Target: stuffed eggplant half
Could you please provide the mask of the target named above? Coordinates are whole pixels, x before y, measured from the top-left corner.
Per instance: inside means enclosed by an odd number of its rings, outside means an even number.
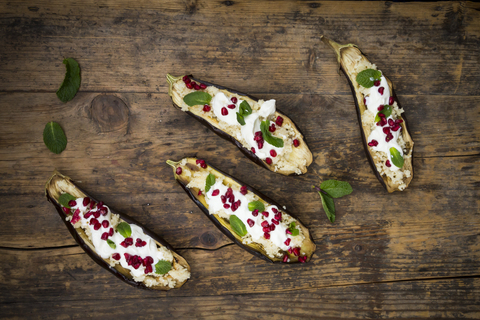
[[[46,184],[46,197],[53,204],[72,235],[85,252],[98,264],[129,284],[143,288],[162,290],[168,290],[181,287],[190,277],[190,267],[184,258],[177,254],[167,242],[144,227],[128,216],[114,212],[102,202],[97,201],[76,186],[69,177],[65,176],[58,172],[55,172]]]
[[[322,41],[331,47],[335,52],[341,69],[347,77],[353,93],[366,154],[378,179],[388,192],[403,191],[409,184],[413,177],[413,149],[414,143],[408,131],[404,111],[401,107],[393,91],[392,83],[376,66],[369,61],[355,45],[351,44],[341,45],[322,36]]]
[[[311,164],[313,157],[302,135],[296,127],[292,120],[277,110],[274,99],[265,101],[216,85],[204,81],[193,79],[189,76],[175,77],[167,74],[167,80],[169,84],[169,93],[175,106],[192,116],[221,137],[233,143],[249,158],[256,163],[272,171],[286,175],[307,173],[307,167]]]
[[[277,204],[253,189],[222,172],[207,165],[204,160],[193,158],[185,158],[178,162],[166,161],[169,165],[173,167],[175,178],[190,197],[215,225],[226,235],[237,244],[249,252],[265,260],[273,262],[294,263],[298,262],[303,263],[310,261],[316,247],[307,228],[298,220]]]

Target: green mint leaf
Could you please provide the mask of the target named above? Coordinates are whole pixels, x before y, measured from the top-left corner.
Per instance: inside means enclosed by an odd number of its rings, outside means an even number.
[[[404,159],[400,153],[396,148],[392,147],[391,146],[390,151],[392,163],[396,166],[400,168],[402,168],[404,163]]]
[[[296,223],[295,222],[291,222],[289,225],[288,231],[289,230],[292,234],[292,236],[296,236],[299,235],[299,231],[296,227]]]
[[[67,139],[63,130],[59,124],[55,122],[50,122],[45,125],[43,135],[43,139],[45,144],[50,151],[56,154],[61,153],[66,147],[67,143]]]
[[[76,197],[73,196],[67,193],[62,193],[64,194],[61,194],[58,200],[59,203],[64,207],[71,208],[68,204],[70,200],[76,200]]]
[[[239,108],[240,114],[240,115],[244,116],[248,116],[248,115],[252,114],[252,110],[250,106],[247,101],[242,101]]]
[[[234,232],[240,236],[241,237],[245,236],[247,233],[246,227],[244,223],[235,215],[230,215],[229,221],[230,223],[230,225]]]
[[[159,260],[157,264],[155,266],[155,273],[160,274],[165,274],[169,272],[171,270],[172,266],[170,262],[168,261],[163,260]]]
[[[272,136],[268,129],[270,125],[270,121],[267,119],[266,121],[262,121],[260,126],[261,128],[263,139],[268,143],[273,146],[278,148],[282,148],[284,145],[283,139]]]
[[[326,192],[333,198],[339,198],[349,194],[352,193],[353,190],[351,186],[348,182],[333,180],[328,180],[321,183],[320,188]]]
[[[202,105],[209,104],[212,99],[212,97],[209,93],[201,91],[197,91],[189,93],[183,99],[186,104],[191,107],[197,105]]]
[[[380,80],[382,75],[380,71],[372,69],[366,69],[357,74],[356,79],[357,83],[362,86],[366,88],[371,88],[376,80]]]
[[[377,113],[377,114],[375,118],[375,122],[379,122],[381,120],[379,115],[380,113],[385,115],[385,118],[387,118],[391,115],[392,111],[392,106],[388,105],[385,105],[383,109]]]
[[[60,87],[56,93],[58,98],[64,103],[69,101],[73,99],[77,92],[80,86],[81,79],[80,74],[80,69],[79,65],[75,59],[71,58],[67,58],[62,61],[66,66],[66,72],[65,77]]]
[[[242,126],[246,124],[243,116],[238,112],[236,114],[237,118],[237,122],[242,125]]]
[[[265,208],[264,204],[260,201],[253,201],[248,204],[248,208],[250,211],[259,210],[261,212],[262,212],[266,209]]]
[[[109,239],[107,239],[107,242],[109,246],[113,249],[116,249],[116,246],[115,242]]]
[[[335,221],[335,206],[333,198],[320,192],[319,192],[324,210],[327,216],[331,223],[334,223]]]
[[[125,238],[126,238],[130,237],[132,232],[131,228],[129,224],[125,222],[121,222],[117,227],[117,231]]]
[[[210,173],[207,177],[206,179],[206,183],[205,190],[207,193],[213,185],[214,185],[216,180],[215,175],[214,175]]]

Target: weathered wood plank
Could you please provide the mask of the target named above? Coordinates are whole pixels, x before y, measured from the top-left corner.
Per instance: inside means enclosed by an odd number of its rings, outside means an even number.
[[[320,43],[319,36],[324,34],[340,42],[352,42],[358,44],[380,68],[392,79],[400,94],[423,94],[476,95],[480,90],[479,54],[477,49],[480,43],[478,4],[466,2],[420,3],[367,2],[356,4],[353,10],[345,10],[351,3],[320,1],[316,2],[290,1],[276,1],[260,2],[254,0],[227,2],[198,1],[182,2],[173,1],[157,3],[118,1],[85,1],[79,6],[75,1],[58,1],[40,2],[33,7],[29,1],[1,2],[2,17],[0,24],[0,91],[55,91],[63,80],[64,68],[61,61],[64,56],[74,56],[82,67],[82,91],[145,92],[166,92],[167,88],[162,76],[168,72],[177,73],[190,72],[200,77],[248,92],[349,93],[345,80],[337,75],[335,58],[331,50]]]
[[[99,299],[91,294],[73,302],[67,300],[48,301],[36,300],[37,295],[29,296],[30,302],[20,301],[0,306],[1,315],[7,319],[19,317],[34,319],[41,315],[43,319],[47,318],[64,319],[92,317],[106,319],[129,318],[150,318],[167,317],[171,319],[199,318],[218,319],[296,319],[300,318],[357,319],[385,318],[406,319],[438,318],[447,319],[469,318],[474,319],[480,317],[480,294],[477,289],[480,285],[479,278],[464,278],[441,280],[397,282],[378,284],[370,284],[322,288],[321,290],[302,290],[270,294],[210,296],[206,297],[170,297],[158,294],[150,294],[139,292],[134,296],[126,298],[122,297]],[[142,304],[142,310],[138,309],[138,304]]]

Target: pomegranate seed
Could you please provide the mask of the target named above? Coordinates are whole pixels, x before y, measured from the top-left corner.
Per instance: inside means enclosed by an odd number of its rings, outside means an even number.
[[[252,211],[252,214],[254,217],[258,216],[259,211],[257,210],[259,209],[254,209],[256,210]]]
[[[263,210],[262,215],[268,218],[269,214],[269,212],[265,211],[264,212]]]
[[[100,210],[100,212],[103,216],[107,215],[108,211],[108,209],[104,207],[103,206]]]
[[[277,155],[276,151],[273,149],[271,151],[270,149],[270,154],[272,157],[276,157]]]
[[[286,246],[289,246],[291,241],[291,238],[287,238],[284,243]]]
[[[229,197],[233,192],[232,188],[228,187],[230,188],[227,188],[227,190],[225,194],[226,197]]]
[[[258,141],[256,142],[263,140],[262,136],[254,136],[254,141]]]
[[[190,80],[188,76],[186,75],[184,76],[183,76],[182,80],[185,82],[187,82],[187,79]]]
[[[265,159],[265,160],[268,165],[271,165],[272,163],[272,159],[268,157]]]
[[[247,186],[245,185],[244,185],[240,188],[240,192],[242,195],[246,195],[248,192]]]
[[[363,102],[366,107],[366,98],[365,99],[364,97]]]
[[[395,123],[393,119],[388,119],[388,124],[389,126],[393,126]]]
[[[235,109],[236,107],[236,105],[235,104],[231,104],[226,106],[230,109]]]
[[[276,214],[277,212],[278,214],[278,210],[275,208],[271,208],[272,212]]]
[[[289,247],[291,248],[288,248],[288,252],[291,254],[293,254],[293,248]]]
[[[274,231],[276,227],[274,226],[276,225],[272,224],[269,226],[270,231]]]
[[[294,138],[293,143],[294,147],[298,147],[300,144],[299,140],[295,139]]]
[[[372,139],[368,144],[368,146],[374,147],[378,145],[378,141],[377,141],[374,139]]]
[[[186,83],[186,87],[189,89],[193,89],[194,86],[193,86],[191,82],[190,83]]]
[[[135,268],[133,269],[138,269],[139,268],[141,264],[137,262],[137,263],[132,264],[132,266]]]
[[[389,105],[393,105],[394,103],[394,98],[395,97],[391,96],[389,98]]]
[[[94,225],[98,223],[98,220],[95,218],[93,218],[91,219],[89,224],[92,225]]]
[[[125,240],[127,244],[132,245],[133,245],[133,238],[129,237],[130,238],[126,238]]]
[[[275,124],[271,124],[269,128],[269,132],[273,132],[272,133],[276,131],[276,129]]]
[[[70,200],[68,203],[69,206],[72,207],[76,206],[76,201],[74,200]]]
[[[295,256],[299,256],[300,254],[300,249],[301,248],[297,247],[293,249],[293,253]]]
[[[95,218],[99,218],[100,216],[100,211],[95,211],[94,213],[93,211],[93,215]]]
[[[144,247],[146,245],[146,241],[142,241],[141,239],[137,238],[135,245],[137,247]]]
[[[102,225],[104,228],[108,228],[109,224],[109,221],[108,220],[104,220],[102,221]]]
[[[182,173],[182,168],[180,167],[179,166],[176,170],[176,174],[179,175],[183,174]]]
[[[402,119],[398,119],[394,121],[398,124],[404,123],[403,122],[403,120]]]
[[[384,109],[384,105],[380,105],[377,109],[379,111],[383,110]]]
[[[279,126],[282,126],[283,122],[284,119],[280,116],[278,116],[276,120],[275,119],[275,123]]]
[[[228,111],[227,108],[224,107],[221,109],[221,113],[223,116],[227,116],[228,115]]]
[[[90,204],[90,209],[93,209],[95,207],[96,203],[93,201],[91,201]]]
[[[231,203],[234,203],[235,199],[234,195],[233,194],[232,192],[228,197],[228,201]]]
[[[107,240],[109,236],[108,232],[104,232],[101,237],[102,240]]]
[[[113,228],[110,228],[109,232],[109,236],[113,236],[114,232]]]
[[[62,207],[63,212],[68,215],[69,214],[71,213],[70,209],[66,207]]]
[[[258,142],[258,149],[262,149],[264,144],[263,141],[259,141],[261,142]]]
[[[302,263],[306,263],[307,258],[305,255],[303,258],[301,257],[300,256],[298,260]]]
[[[279,225],[279,221],[278,221],[274,219],[271,220],[273,224],[278,225]]]
[[[255,136],[262,136],[262,132],[261,131],[257,131],[256,133],[255,131]]]
[[[385,118],[385,114],[381,113],[380,113],[377,115],[381,118]]]
[[[391,164],[389,160],[386,160],[385,164],[387,167],[391,167]]]
[[[222,206],[226,209],[229,209],[230,207],[230,205],[229,204],[225,204]]]
[[[282,216],[281,212],[278,212],[275,216],[275,218],[274,216],[275,220],[280,221],[282,221]]]
[[[207,164],[204,162],[200,164],[201,168],[206,169],[207,168]]]
[[[231,100],[235,105],[237,102],[238,101],[236,97],[232,97]]]
[[[124,253],[124,256],[127,262],[131,259],[131,255],[127,253]]]
[[[80,214],[80,210],[78,209],[77,208],[73,215],[71,222],[73,224],[77,223],[81,219]]]
[[[101,225],[98,221],[94,226],[94,230],[99,230],[101,226]]]
[[[223,195],[222,194],[221,199],[222,203],[225,204],[226,202],[226,197]]]
[[[234,202],[231,206],[232,213],[233,212],[234,212],[238,209],[238,205],[235,203]]]
[[[248,219],[247,222],[250,227],[253,227],[255,223],[252,219]]]
[[[385,139],[386,142],[388,142],[392,140],[393,139],[393,135],[390,133],[388,133]]]
[[[114,253],[112,256],[113,259],[116,260],[120,260],[121,257],[119,253]]]
[[[145,265],[149,265],[153,264],[154,261],[152,257],[150,256],[148,256],[144,258],[144,263]]]
[[[89,197],[85,197],[83,200],[83,206],[87,207],[86,206],[90,203],[90,198]]]
[[[380,80],[376,80],[374,83],[374,85],[378,87],[379,86],[380,86],[381,81]]]
[[[202,89],[202,90],[207,88],[207,86],[206,85],[202,83],[201,85],[200,83],[200,89]]]
[[[86,219],[91,218],[89,217],[93,214],[89,211],[85,213],[84,218]]]
[[[382,127],[386,125],[387,124],[387,120],[385,118],[381,118],[381,119],[377,124],[378,126],[382,126]]]
[[[387,134],[387,136],[390,132],[390,127],[384,127],[383,129],[383,133]]]
[[[262,229],[264,233],[266,233],[270,232],[270,228],[268,225],[267,227],[263,227]]]
[[[217,196],[220,192],[220,190],[218,189],[216,189],[212,191],[212,196]]]
[[[211,107],[209,105],[205,104],[203,108],[204,113],[205,112],[209,112],[211,109]]]
[[[378,90],[378,91],[382,96],[384,92],[384,87],[380,87]]]
[[[284,263],[287,263],[289,258],[288,259],[288,255],[284,255],[283,260]]]
[[[396,124],[390,129],[395,132],[399,130],[400,128],[401,130],[401,126],[397,124]]]
[[[102,206],[104,205],[103,201],[100,201],[98,204],[98,208],[104,207]]]
[[[262,227],[268,227],[269,225],[268,221],[263,221],[261,224]]]
[[[251,152],[255,154],[256,152],[254,147],[252,147],[251,150]]]
[[[200,190],[199,190],[197,195],[199,196],[202,195],[202,191]]]
[[[269,238],[270,240],[270,234],[266,232],[264,234],[264,238],[268,240]]]
[[[200,90],[201,88],[199,84],[196,84],[193,86],[195,90]]]
[[[292,232],[288,229],[286,229],[286,234],[288,234],[292,235]]]
[[[145,268],[144,273],[147,274],[153,272],[153,268],[152,265],[147,265]]]

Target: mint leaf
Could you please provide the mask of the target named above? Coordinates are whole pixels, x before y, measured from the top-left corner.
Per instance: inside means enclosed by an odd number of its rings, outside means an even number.
[[[335,221],[335,207],[333,198],[320,192],[319,192],[324,210],[327,216],[331,223],[334,223]]]
[[[113,249],[116,249],[116,246],[115,242],[109,239],[107,239],[107,242],[109,246]]]
[[[197,91],[187,94],[183,99],[183,101],[189,106],[202,105],[209,104],[212,98],[212,97],[209,93],[201,91]]]
[[[296,236],[299,235],[299,231],[296,227],[296,223],[295,222],[291,222],[289,225],[288,231],[289,230],[292,234],[292,236]]]
[[[245,226],[243,222],[235,215],[231,215],[229,219],[231,228],[232,228],[235,233],[242,237],[246,235],[247,233],[246,227]]]
[[[385,118],[387,118],[391,115],[392,111],[392,106],[388,105],[385,105],[383,109],[377,113],[377,114],[375,118],[375,122],[379,122],[381,120],[379,115],[380,113],[385,115]]]
[[[321,189],[328,193],[328,195],[332,197],[333,198],[339,198],[349,194],[352,193],[353,190],[351,186],[348,182],[333,180],[328,180],[321,183],[320,187]]]
[[[265,208],[264,204],[260,201],[253,201],[248,204],[248,208],[250,211],[259,210],[261,212],[262,212],[266,209]]]
[[[66,72],[65,77],[60,87],[56,93],[58,98],[64,103],[69,101],[73,99],[77,92],[80,86],[81,79],[80,74],[80,68],[77,61],[72,58],[67,58],[62,61],[66,66]]]
[[[46,124],[43,133],[43,139],[45,144],[50,151],[56,154],[61,153],[66,147],[67,143],[67,139],[63,130],[59,124],[55,122],[50,122]]]
[[[267,119],[266,121],[262,121],[260,126],[261,128],[263,139],[268,143],[273,146],[278,148],[282,148],[284,145],[283,139],[272,136],[268,129],[270,125],[270,121]]]
[[[117,231],[125,238],[126,238],[130,237],[132,232],[129,224],[125,222],[121,222],[117,227]]]
[[[69,201],[73,200],[77,200],[75,199],[77,198],[67,193],[62,193],[64,194],[61,194],[58,200],[59,203],[64,207],[66,207],[70,209],[71,207],[68,205]]]
[[[374,82],[381,79],[381,75],[382,75],[380,71],[372,69],[366,69],[357,74],[356,79],[357,83],[362,86],[366,88],[371,88],[374,84]]]
[[[216,180],[215,175],[214,175],[210,173],[207,177],[206,179],[206,183],[205,190],[207,193],[213,185],[214,185]]]
[[[169,272],[171,270],[172,266],[170,262],[163,260],[159,260],[157,264],[155,266],[155,273],[160,274],[165,274]]]
[[[242,101],[239,108],[240,114],[240,115],[245,116],[252,114],[252,110],[250,106],[247,101]]]
[[[404,163],[404,159],[400,153],[396,148],[392,147],[389,149],[390,151],[392,163],[396,166],[400,168],[402,168]]]
[[[236,114],[237,118],[237,122],[242,125],[242,126],[246,124],[243,116],[238,112]]]

